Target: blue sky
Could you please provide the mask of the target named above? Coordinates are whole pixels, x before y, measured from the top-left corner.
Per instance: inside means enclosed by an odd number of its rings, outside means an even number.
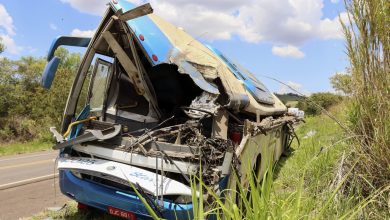
[[[217,1],[199,0],[150,0],[156,14],[181,27],[194,36],[200,36],[200,40],[217,48],[249,69],[271,89],[276,92],[289,92],[286,88],[277,83],[261,76],[269,75],[287,83],[302,92],[307,93],[332,90],[328,78],[336,72],[344,72],[348,64],[338,18],[339,13],[345,20],[345,9],[341,0],[282,0],[278,1],[270,0],[221,0]],[[45,56],[52,40],[59,35],[91,35],[100,21],[100,17],[107,1],[101,0],[20,0],[0,0],[0,35],[7,48],[2,55],[11,59],[17,59],[22,56]],[[139,4],[146,1],[143,0],[131,0]]]

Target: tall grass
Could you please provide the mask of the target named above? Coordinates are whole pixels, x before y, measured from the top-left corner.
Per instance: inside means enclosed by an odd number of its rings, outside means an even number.
[[[350,62],[350,71],[352,75],[352,103],[350,109],[349,120],[351,124],[351,129],[357,137],[351,146],[353,147],[353,158],[358,158],[358,162],[355,167],[352,177],[355,184],[354,188],[366,196],[379,189],[390,185],[390,69],[390,1],[386,0],[346,0],[345,4],[349,15],[349,23],[344,23],[343,27],[346,39],[346,46],[347,52]]]
[[[365,199],[359,199],[359,195],[351,193],[347,194],[341,192],[353,169],[348,169],[347,173],[343,173],[340,179],[335,178],[338,171],[339,158],[343,158],[344,152],[348,152],[348,140],[355,137],[344,136],[341,129],[328,117],[323,115],[306,118],[306,124],[300,126],[297,133],[301,140],[299,148],[295,142],[291,155],[280,160],[276,166],[269,165],[269,169],[265,173],[260,183],[252,170],[248,170],[246,175],[249,179],[248,188],[237,183],[237,187],[231,186],[224,193],[224,198],[217,194],[214,189],[204,184],[201,177],[193,177],[191,184],[193,195],[192,201],[193,211],[190,215],[195,219],[205,219],[211,216],[211,219],[246,219],[251,220],[274,219],[352,219],[362,217],[362,209],[375,201],[379,194],[375,193]],[[204,201],[195,196],[197,191],[211,196],[211,200]],[[344,106],[339,106],[330,110],[338,113],[338,118],[342,119]],[[317,133],[313,136],[302,138],[313,129]],[[236,174],[231,172],[236,182],[240,182]],[[231,198],[232,194],[236,195],[239,199]]]

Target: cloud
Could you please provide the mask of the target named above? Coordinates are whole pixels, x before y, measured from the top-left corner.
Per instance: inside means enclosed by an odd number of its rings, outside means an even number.
[[[1,4],[0,5],[0,27],[4,28],[6,31],[8,35],[15,35],[15,28],[13,24],[13,20],[11,16],[8,13],[5,7]]]
[[[343,37],[343,32],[340,20],[345,23],[348,24],[348,15],[346,12],[342,12],[339,16],[333,19],[332,20],[327,18],[321,21],[320,24],[319,29],[319,33],[318,34],[324,39],[342,39]]]
[[[85,31],[75,28],[77,29],[73,29],[71,33],[71,36],[78,37],[92,37],[94,34],[96,30],[83,30]]]
[[[76,9],[81,12],[93,15],[96,15],[100,16],[103,14],[107,7],[106,4],[110,1],[106,0],[60,0],[61,2],[70,4],[70,6]]]
[[[210,40],[227,40],[236,35],[244,41],[252,43],[267,42],[276,45],[291,45],[285,47],[290,50],[292,46],[298,48],[307,42],[313,39],[319,39],[323,40],[334,39],[339,39],[343,36],[341,27],[338,16],[333,18],[327,18],[323,16],[324,0],[282,0],[278,1],[270,0],[247,0],[239,1],[227,0],[222,4],[218,1],[211,1],[201,0],[197,1],[175,0],[150,0],[152,6],[157,14],[176,25],[182,27],[194,36],[202,36],[203,39]],[[295,57],[302,57],[302,53],[299,49],[294,52]],[[340,14],[343,20],[346,14],[345,12]]]
[[[335,4],[339,3],[339,0],[330,0],[331,2],[331,3]]]
[[[49,25],[50,29],[54,30],[54,31],[58,30],[58,28],[55,24],[51,23]]]
[[[17,45],[13,38],[14,35],[16,35],[15,29],[16,29],[13,24],[13,20],[9,13],[7,11],[4,5],[0,4],[0,35],[1,41],[4,45],[5,47],[5,52],[7,52],[14,55],[19,55],[23,49],[23,47]]]
[[[304,58],[303,57],[306,55],[301,51],[298,49],[300,48],[290,45],[286,45],[288,46],[280,47],[276,46],[272,47],[272,53],[275,55],[283,57]]]
[[[244,41],[252,43],[268,42],[274,45],[290,45],[298,48],[307,42],[313,39],[319,39],[323,40],[334,39],[339,39],[343,36],[338,17],[327,18],[323,16],[324,0],[243,0],[239,1],[233,0],[216,1],[202,0],[193,1],[185,0],[149,0],[156,14],[171,22],[177,26],[182,27],[195,37],[200,37],[209,41],[216,40],[229,40],[233,36],[237,36]],[[97,15],[101,15],[106,7],[107,0],[60,0],[69,4],[74,8],[82,12]],[[140,4],[147,1],[143,0],[127,0],[136,4]],[[346,12],[340,14],[343,20],[346,14]]]
[[[0,4],[0,27],[4,28],[7,33],[7,34],[11,35],[15,35],[15,27],[14,27],[12,18],[8,13],[4,6],[5,5]]]
[[[2,42],[5,46],[5,51],[11,54],[15,55],[19,55],[20,53],[23,49],[23,47],[17,45],[13,39],[8,35],[0,34],[0,39],[1,37]]]

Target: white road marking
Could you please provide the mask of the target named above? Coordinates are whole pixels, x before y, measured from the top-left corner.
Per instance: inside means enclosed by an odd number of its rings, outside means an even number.
[[[27,166],[30,166],[40,164],[44,164],[50,162],[48,163],[53,162],[54,164],[55,160],[56,159],[48,159],[44,160],[36,161],[28,163],[24,163],[12,165],[0,167],[0,170],[10,169],[15,168]]]
[[[34,157],[44,156],[54,154],[52,155],[56,155],[54,153],[58,154],[57,150],[56,152],[52,152],[44,154],[31,155],[22,157],[17,157],[4,159],[0,160],[0,162],[13,160],[22,159]]]
[[[54,178],[58,176],[58,173],[54,173],[56,174],[52,174],[36,177],[27,179],[14,182],[1,185],[0,186],[0,190],[8,189],[11,188],[20,186],[25,185],[32,183],[43,181],[45,180]]]

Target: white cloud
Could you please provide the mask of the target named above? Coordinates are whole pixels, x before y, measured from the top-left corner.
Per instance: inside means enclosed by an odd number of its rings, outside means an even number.
[[[336,4],[340,1],[338,0],[329,0],[332,2],[330,3]]]
[[[286,45],[288,46],[280,47],[276,46],[272,47],[272,53],[275,55],[285,57],[302,58],[306,55],[301,51],[300,52],[299,48],[291,45]]]
[[[11,16],[9,14],[4,6],[5,5],[0,4],[0,34],[1,42],[4,44],[5,48],[5,52],[7,52],[14,55],[19,55],[23,49],[23,47],[17,45],[13,38],[12,38],[15,34],[16,36],[15,29],[16,29],[13,24],[13,20]]]
[[[313,38],[322,38],[318,33],[318,27],[321,21],[323,4],[322,0],[285,0],[281,1],[267,0],[257,0],[251,5],[246,5],[241,7],[240,11],[239,18],[244,21],[245,29],[251,28],[252,35],[258,35],[260,39],[279,44],[288,44],[298,46]]]
[[[150,0],[155,13],[178,26],[182,27],[194,36],[198,36],[204,34],[206,39],[211,40],[224,40],[229,39],[234,35],[239,36],[242,40],[253,43],[265,41],[278,45],[291,45],[297,47],[312,39],[338,39],[342,37],[341,26],[338,21],[338,17],[332,18],[323,18],[323,0],[248,0],[238,1],[228,0],[222,4],[220,1],[211,1],[201,0],[197,1],[175,0]],[[345,12],[340,15],[344,17]]]
[[[81,12],[89,14],[101,16],[103,14],[107,7],[106,4],[110,1],[106,0],[61,0],[61,2],[66,3],[68,3],[74,8]]]
[[[6,31],[8,35],[15,35],[15,28],[13,24],[13,20],[11,16],[8,13],[5,7],[1,4],[0,5],[0,27],[4,28]]]
[[[322,20],[320,23],[319,30],[319,35],[324,39],[342,39],[343,37],[342,27],[340,21],[340,20],[345,23],[348,23],[348,13],[344,12],[337,17],[333,19],[332,20],[327,18]]]
[[[73,29],[71,33],[71,36],[80,37],[92,37],[94,35],[95,31],[96,30],[83,30],[85,31],[75,28],[77,29]]]
[[[11,54],[17,55],[21,54],[20,53],[23,49],[23,47],[17,45],[13,39],[8,35],[0,34],[0,39],[1,37],[2,42],[5,46],[5,51]]]
[[[233,0],[216,1],[202,0],[193,1],[183,0],[149,0],[153,8],[155,13],[174,24],[183,28],[195,37],[201,36],[201,38],[209,40],[228,40],[235,35],[239,37],[244,41],[254,43],[265,41],[269,42],[275,45],[290,45],[297,48],[312,39],[340,39],[342,36],[341,25],[339,24],[338,17],[332,18],[324,18],[323,14],[324,0],[243,0],[239,1]],[[98,15],[102,15],[107,3],[107,0],[60,0],[65,3],[69,3],[73,7],[82,12]],[[138,5],[146,1],[145,0],[128,0]],[[345,11],[340,17],[345,17]]]
[[[54,30],[54,31],[58,30],[58,28],[55,24],[51,23],[49,25],[50,29]]]

